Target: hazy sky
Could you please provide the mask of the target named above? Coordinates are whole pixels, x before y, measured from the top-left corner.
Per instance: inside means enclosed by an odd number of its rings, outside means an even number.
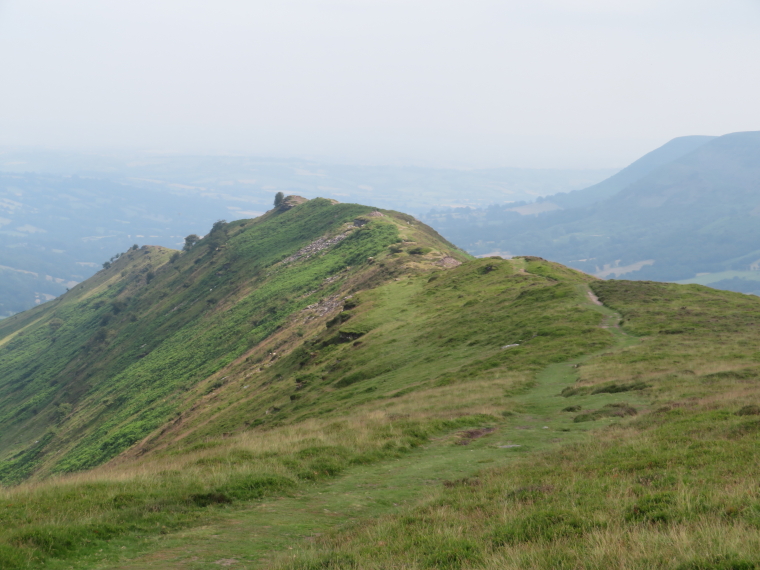
[[[674,136],[760,129],[760,0],[253,0],[0,0],[0,145],[35,145],[72,149],[132,148],[187,152],[231,152],[379,163],[400,161],[459,166],[588,167],[622,166]]]

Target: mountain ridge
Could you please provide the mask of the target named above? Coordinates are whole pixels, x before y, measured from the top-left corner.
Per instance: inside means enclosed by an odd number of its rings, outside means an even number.
[[[59,452],[69,437],[81,451],[68,450],[82,459],[55,460],[63,471],[87,468],[106,460],[157,428],[173,409],[167,398],[176,390],[187,390],[199,380],[209,378],[272,334],[296,312],[325,296],[334,296],[343,280],[357,279],[350,267],[384,251],[399,239],[399,226],[413,224],[413,218],[399,214],[386,215],[366,206],[344,205],[318,198],[291,208],[298,200],[290,199],[287,207],[267,213],[245,230],[250,221],[219,223],[185,255],[163,248],[145,247],[128,251],[96,276],[52,302],[0,323],[1,342],[9,350],[27,342],[31,351],[45,350],[56,364],[37,376],[40,363],[29,361],[7,378],[0,414],[2,449],[8,451],[9,440],[22,431],[30,438],[45,438],[45,428],[53,417],[81,404],[80,398],[89,398],[90,419],[77,418],[91,427],[76,425],[67,429],[65,416],[54,437]],[[389,279],[377,275],[386,270],[381,264],[365,264],[360,279]],[[442,240],[433,238],[446,252],[440,258],[466,258],[457,249]],[[10,386],[34,373],[35,381],[19,392],[8,392]],[[233,330],[236,338],[232,347],[210,337],[232,337]],[[331,247],[347,257],[319,255]],[[412,230],[424,243],[431,230]],[[198,346],[197,354],[186,353],[182,347],[189,343]],[[25,341],[21,329],[34,329],[33,338]],[[172,378],[166,385],[156,384],[151,378]],[[118,411],[128,400],[132,415]],[[89,362],[77,366],[81,350]],[[60,396],[59,382],[65,384],[66,399]],[[81,439],[81,429],[89,433],[90,443]],[[107,382],[114,385],[105,390],[97,388]],[[240,319],[253,319],[247,328]],[[47,319],[47,328],[34,325]],[[304,267],[298,265],[299,260],[311,261]],[[295,284],[289,281],[291,274],[297,275]],[[146,393],[134,392],[142,384]],[[337,303],[325,315],[339,308]],[[8,362],[0,357],[0,367]],[[278,249],[289,242],[289,249]]]
[[[679,137],[669,141],[664,145],[648,153],[605,180],[587,188],[546,197],[543,200],[555,203],[564,208],[585,207],[613,196],[657,169],[690,153],[717,137],[710,136],[692,135]]]
[[[441,232],[475,254],[497,251],[518,255],[540,255],[589,273],[607,277],[611,275],[670,281],[693,279],[697,274],[742,271],[751,276],[760,255],[756,217],[760,207],[760,168],[760,131],[729,134],[708,140],[690,152],[653,169],[607,198],[585,206],[551,211],[533,216],[520,216],[500,206],[484,211],[441,214],[424,218]],[[553,204],[551,196],[544,203]]]
[[[249,221],[217,222],[201,241],[190,239],[184,252],[148,247],[132,249],[61,298],[0,322],[0,566],[12,570],[36,568],[185,568],[233,565],[291,570],[407,567],[460,569],[485,567],[550,569],[588,565],[644,570],[662,559],[685,568],[714,568],[717,561],[750,568],[760,560],[754,456],[759,437],[758,299],[699,286],[599,279],[536,256],[471,258],[407,214],[312,199]],[[715,560],[714,544],[730,546]]]

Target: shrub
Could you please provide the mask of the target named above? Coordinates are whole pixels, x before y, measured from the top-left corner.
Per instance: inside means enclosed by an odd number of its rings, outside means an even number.
[[[183,251],[189,251],[200,239],[198,235],[194,234],[191,234],[185,237],[185,242],[183,247]]]
[[[511,545],[542,540],[547,541],[554,541],[561,538],[570,538],[579,537],[598,525],[593,521],[586,520],[571,512],[560,510],[544,510],[531,514],[524,518],[497,527],[492,536],[492,542],[497,546]]]
[[[749,415],[760,415],[760,406],[754,405],[746,405],[736,412],[736,415],[742,416]]]
[[[283,493],[291,489],[295,484],[292,480],[282,476],[274,475],[240,474],[234,476],[224,485],[218,489],[218,492],[230,498],[243,501],[257,499],[276,493]]]
[[[625,520],[631,522],[666,523],[677,519],[674,512],[675,500],[673,493],[659,493],[642,497],[632,506],[627,510]]]

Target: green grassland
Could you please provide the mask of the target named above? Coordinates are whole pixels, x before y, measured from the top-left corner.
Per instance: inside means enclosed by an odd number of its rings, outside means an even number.
[[[758,300],[738,294],[716,292],[700,286],[682,286],[645,282],[612,282],[591,284],[601,300],[623,314],[624,330],[638,340],[571,365],[578,377],[564,392],[567,409],[577,408],[575,421],[591,420],[593,415],[582,411],[605,408],[596,395],[615,393],[619,404],[631,405],[633,393],[646,402],[634,417],[622,417],[593,433],[595,437],[549,450],[543,450],[430,491],[423,500],[408,509],[330,535],[303,549],[294,560],[281,559],[282,568],[344,567],[375,568],[642,568],[722,569],[757,568],[760,564],[758,469],[760,336]]]
[[[406,215],[314,200],[255,219],[217,225],[201,242],[182,254],[156,248],[135,249],[64,297],[0,323],[0,503],[0,567],[9,568],[389,568],[755,568],[759,562],[757,470],[760,352],[760,299],[699,286],[599,280],[539,258],[472,259]]]
[[[194,249],[178,257],[159,247],[130,250],[109,268],[54,302],[2,322],[0,356],[3,378],[0,388],[0,450],[4,456],[0,468],[0,480],[14,483],[36,473],[64,473],[90,468],[112,458],[172,418],[190,390],[270,336],[296,312],[339,289],[339,283],[324,282],[330,276],[352,273],[349,267],[381,252],[398,239],[397,225],[380,221],[356,227],[353,220],[372,209],[318,200],[250,222],[219,224]],[[348,235],[327,254],[307,263],[283,263],[284,259],[323,235],[342,232]]]

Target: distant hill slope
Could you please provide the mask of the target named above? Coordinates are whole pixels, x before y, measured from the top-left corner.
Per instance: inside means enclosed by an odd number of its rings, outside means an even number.
[[[638,279],[679,280],[691,278],[700,273],[716,273],[728,270],[757,271],[760,254],[760,132],[745,132],[722,136],[702,143],[702,139],[687,139],[673,148],[680,152],[684,145],[697,144],[697,148],[644,174],[610,197],[585,207],[576,207],[534,216],[521,216],[496,207],[478,214],[466,212],[432,216],[424,218],[445,235],[474,254],[496,251],[543,256],[602,277],[626,276]]]
[[[685,136],[676,138],[642,157],[612,176],[597,184],[584,189],[566,193],[556,194],[546,199],[549,201],[555,203],[564,208],[584,207],[611,197],[652,172],[658,168],[682,157],[692,152],[715,138],[710,136]]]

